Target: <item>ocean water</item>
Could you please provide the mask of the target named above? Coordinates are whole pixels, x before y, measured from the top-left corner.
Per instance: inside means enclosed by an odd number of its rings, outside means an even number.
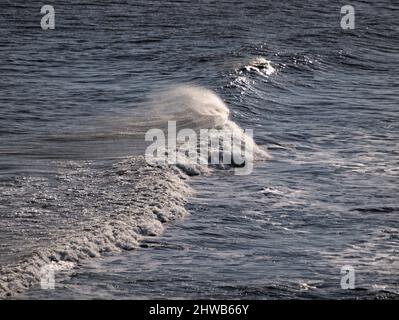
[[[0,11],[0,297],[22,299],[116,299],[165,298],[292,299],[399,298],[399,66],[399,5],[394,1],[355,1],[355,30],[342,30],[340,24],[342,2],[318,1],[311,4],[300,1],[132,1],[48,1],[56,11],[56,30],[41,30],[41,2],[1,1]],[[228,125],[236,129],[253,129],[255,146],[260,154],[251,175],[234,175],[234,168],[198,167],[189,164],[149,166],[143,157],[146,145],[144,134],[149,128],[164,128],[166,120],[176,120],[180,128],[213,128]],[[55,289],[45,290],[40,287],[41,270],[46,264],[55,267]],[[341,289],[341,267],[350,265],[355,273],[355,290]]]

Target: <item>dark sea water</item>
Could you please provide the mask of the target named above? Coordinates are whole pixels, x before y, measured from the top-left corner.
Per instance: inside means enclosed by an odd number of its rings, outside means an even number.
[[[106,298],[249,298],[253,299],[310,298],[399,298],[399,5],[397,1],[351,1],[356,13],[355,30],[342,30],[340,9],[347,2],[321,1],[180,1],[45,1],[2,1],[0,8],[0,296],[35,299]],[[232,170],[214,170],[209,174],[187,178],[168,168],[147,168],[141,157],[145,146],[142,134],[156,121],[156,101],[148,108],[148,102],[160,88],[189,84],[213,90],[230,109],[230,119],[243,128],[254,129],[254,140],[272,156],[271,160],[257,162],[252,175],[236,176]],[[68,265],[57,273],[55,290],[41,290],[36,273],[42,265],[51,261]],[[40,9],[43,4],[54,4],[56,15],[56,30],[42,30]],[[355,269],[356,289],[341,289],[341,267],[349,265]]]

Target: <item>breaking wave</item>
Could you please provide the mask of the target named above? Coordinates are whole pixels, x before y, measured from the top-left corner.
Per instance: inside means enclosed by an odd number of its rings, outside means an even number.
[[[0,183],[1,205],[8,208],[7,212],[0,220],[0,226],[6,235],[14,235],[12,240],[0,248],[0,297],[6,297],[23,291],[40,282],[42,268],[51,265],[57,270],[72,268],[81,261],[100,256],[105,253],[137,248],[144,237],[159,235],[168,221],[180,219],[186,215],[185,203],[193,191],[188,183],[189,176],[208,172],[206,166],[181,160],[176,164],[151,165],[147,163],[143,155],[125,157],[115,161],[89,161],[85,160],[69,161],[63,160],[47,162],[51,174],[17,176]],[[217,130],[231,130],[238,133],[243,143],[252,145],[255,159],[268,159],[268,153],[260,147],[235,123],[229,119],[229,109],[219,96],[211,91],[197,86],[186,85],[169,88],[151,96],[145,104],[139,108],[141,114],[151,114],[151,119],[133,117],[122,119],[117,123],[128,126],[128,134],[140,136],[150,127],[164,127],[166,121],[175,120],[180,128],[189,128],[196,130],[203,128],[213,128]],[[112,138],[114,143],[118,133],[113,133]],[[70,139],[74,139],[74,134],[70,134]]]

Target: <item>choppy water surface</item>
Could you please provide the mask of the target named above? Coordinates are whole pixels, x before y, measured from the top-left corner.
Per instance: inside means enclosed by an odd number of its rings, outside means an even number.
[[[399,199],[399,132],[398,5],[393,1],[361,1],[354,3],[356,14],[356,30],[344,31],[340,28],[340,9],[343,4],[320,0],[316,3],[261,1],[128,1],[117,3],[98,1],[94,4],[82,1],[56,1],[56,30],[40,30],[40,5],[36,2],[1,2],[0,22],[0,293],[26,298],[270,298],[397,298],[399,291]],[[214,90],[230,110],[230,119],[241,127],[254,129],[256,144],[267,149],[272,159],[258,162],[250,176],[235,176],[232,170],[213,170],[209,174],[190,177],[172,168],[148,168],[140,156],[145,146],[142,135],[148,128],[160,124],[153,92],[168,86],[184,86],[189,84]],[[56,290],[41,290],[35,280],[41,265],[50,261],[69,262],[73,265],[56,274]],[[212,125],[199,111],[206,98],[199,98],[199,105],[179,119],[186,125]],[[344,291],[340,288],[341,268],[344,264],[354,266],[357,290]]]

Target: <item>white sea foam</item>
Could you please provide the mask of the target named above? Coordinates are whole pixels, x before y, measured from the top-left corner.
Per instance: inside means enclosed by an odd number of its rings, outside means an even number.
[[[199,162],[204,163],[210,163],[211,154],[219,152],[224,152],[231,155],[234,160],[240,157],[234,157],[235,152],[240,151],[245,147],[254,151],[247,155],[245,161],[265,160],[271,157],[264,148],[258,146],[250,136],[245,133],[245,131],[234,122],[229,119],[230,110],[221,98],[212,91],[198,86],[188,85],[180,85],[178,86],[170,87],[152,96],[148,104],[151,113],[156,115],[156,118],[160,121],[158,125],[162,129],[167,121],[176,121],[178,129],[190,129],[198,132],[204,129],[212,129],[215,136],[234,137],[232,143],[221,146],[211,147],[206,159]],[[187,166],[187,159],[179,156],[178,161],[179,166]],[[198,171],[200,167],[192,162],[192,166]],[[206,172],[206,167],[201,169]],[[221,161],[219,165],[224,165]]]
[[[276,69],[272,66],[271,61],[268,60],[262,57],[256,57],[251,60],[247,65],[245,65],[243,69],[250,72],[255,72],[259,74],[269,76],[275,73]]]
[[[15,262],[0,266],[0,296],[11,295],[22,291],[39,282],[42,268],[47,265],[67,266],[85,259],[100,256],[103,252],[135,249],[144,236],[154,236],[161,233],[165,222],[183,217],[186,213],[184,205],[191,190],[185,181],[187,177],[181,171],[168,166],[160,167],[152,167],[147,165],[142,157],[126,158],[105,171],[95,170],[87,163],[70,163],[66,166],[59,164],[59,174],[60,184],[51,186],[48,179],[26,182],[30,185],[16,186],[13,191],[15,199],[19,204],[19,216],[14,217],[16,232],[22,232],[16,227],[26,224],[26,236],[30,242],[40,235],[41,241],[24,250],[24,257]],[[46,204],[59,212],[39,210],[34,215],[31,207],[43,208]],[[16,245],[25,245],[22,238]],[[51,232],[57,232],[57,237],[52,237]],[[83,173],[81,169],[87,169],[88,174]],[[46,231],[50,234],[43,236]],[[58,227],[53,228],[50,223]],[[60,271],[60,267],[53,270]],[[32,194],[32,189],[37,191]]]

